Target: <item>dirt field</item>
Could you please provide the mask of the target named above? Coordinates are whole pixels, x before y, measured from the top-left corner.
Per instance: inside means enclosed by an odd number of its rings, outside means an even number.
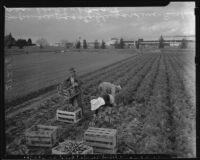
[[[129,57],[133,56],[134,52],[132,50],[132,55],[130,51],[128,52],[131,54],[123,54],[124,51],[101,50],[97,50],[93,52],[89,50],[90,51],[66,51],[63,53],[60,52],[58,53],[53,52],[35,53],[16,55],[12,55],[6,56],[6,60],[7,59],[11,65],[12,79],[13,80],[12,84],[12,88],[5,92],[5,97],[7,102],[11,102],[10,101],[28,94],[29,93],[36,91],[42,88],[56,84],[62,81],[67,78],[68,74],[68,69],[73,66],[77,69],[79,76],[85,73],[90,72],[113,63]]]
[[[195,87],[194,51],[186,50],[167,50],[165,49],[160,51],[144,52],[112,65],[93,73],[83,76],[82,79],[84,83],[83,88],[83,103],[86,109],[86,116],[78,123],[74,125],[56,121],[55,116],[58,105],[62,101],[62,97],[57,96],[56,91],[50,92],[22,104],[6,110],[6,118],[5,122],[7,151],[10,154],[51,154],[51,148],[27,147],[25,142],[24,131],[34,124],[54,125],[62,127],[60,141],[65,139],[82,140],[84,131],[88,128],[91,119],[90,105],[88,99],[89,96],[97,95],[97,87],[100,80],[107,81],[122,85],[122,91],[115,97],[118,105],[109,112],[108,109],[102,110],[99,116],[99,120],[95,127],[113,128],[117,129],[118,135],[118,148],[117,153],[146,154],[172,154],[178,157],[195,157],[196,153],[196,127]],[[68,55],[59,55],[62,63],[62,57]],[[65,64],[59,63],[61,68]],[[41,63],[46,58],[41,58]],[[102,61],[108,58],[102,57]],[[48,67],[51,68],[51,60]]]

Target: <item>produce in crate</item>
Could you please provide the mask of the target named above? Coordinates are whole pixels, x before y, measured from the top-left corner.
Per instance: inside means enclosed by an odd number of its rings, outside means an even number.
[[[84,154],[88,153],[89,154],[93,153],[93,151],[92,147],[85,145],[82,141],[80,142],[72,141],[68,140],[66,141],[65,141],[61,143],[56,147],[52,149],[52,153],[54,154],[58,153],[67,154]]]
[[[73,112],[77,110],[78,109],[80,108],[78,106],[74,106],[71,104],[68,103],[64,105],[59,107],[59,109],[63,110],[64,111]]]

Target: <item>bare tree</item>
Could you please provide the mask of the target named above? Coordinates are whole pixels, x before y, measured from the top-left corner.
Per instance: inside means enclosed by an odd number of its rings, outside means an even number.
[[[41,38],[37,40],[36,43],[37,44],[41,47],[39,48],[42,48],[48,46],[49,46],[49,44],[47,40],[43,38]]]

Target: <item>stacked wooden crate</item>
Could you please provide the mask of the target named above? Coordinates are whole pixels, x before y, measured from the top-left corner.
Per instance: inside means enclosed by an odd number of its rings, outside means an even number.
[[[84,144],[83,142],[79,142],[68,140],[65,141],[61,143],[59,143],[59,145],[53,148],[52,149],[52,154],[62,154],[60,155],[67,154],[93,154],[93,148]]]
[[[26,140],[26,144],[30,146],[37,146],[46,147],[50,147],[54,146],[57,142],[59,137],[58,128],[57,126],[51,126],[39,125],[35,125],[30,128],[26,130],[25,134]]]
[[[84,134],[84,140],[86,144],[92,147],[93,147],[94,153],[111,154],[115,154],[117,150],[117,130],[113,129],[101,128],[89,127]]]
[[[82,110],[81,108],[72,106],[71,108],[67,107],[68,106],[64,106],[59,108],[58,107],[56,114],[56,119],[59,121],[70,123],[76,123],[80,121],[82,117]],[[68,105],[70,104],[65,104]]]

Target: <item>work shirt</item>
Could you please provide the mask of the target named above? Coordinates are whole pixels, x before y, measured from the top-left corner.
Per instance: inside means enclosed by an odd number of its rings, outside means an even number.
[[[117,86],[109,82],[102,82],[99,86],[98,88],[101,94],[111,94],[114,98],[115,96],[116,88]]]

